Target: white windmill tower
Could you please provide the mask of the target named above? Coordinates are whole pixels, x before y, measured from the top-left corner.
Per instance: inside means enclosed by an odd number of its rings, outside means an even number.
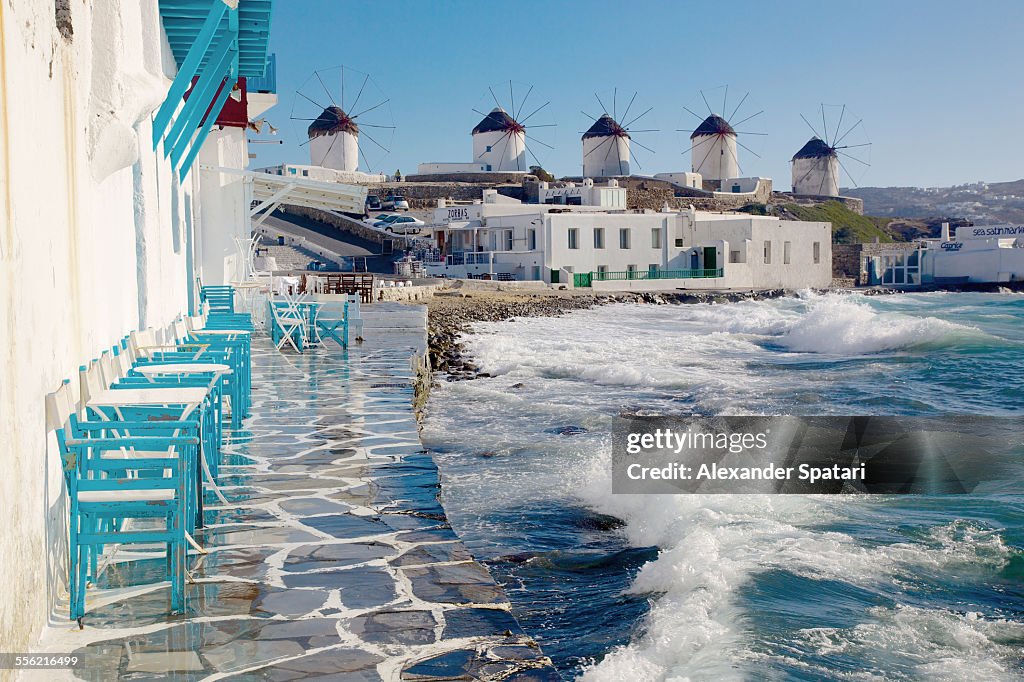
[[[737,123],[733,123],[749,93],[742,98],[730,115],[726,119],[728,86],[726,86],[723,101],[722,114],[714,112],[708,103],[703,91],[699,91],[708,111],[709,116],[703,117],[684,107],[686,111],[702,121],[690,134],[692,171],[702,176],[704,180],[720,185],[722,181],[741,176],[742,171],[737,148],[741,147],[760,159],[757,154],[737,139],[740,134],[760,135],[764,133],[740,132],[737,127],[761,114],[763,110],[746,117]]]
[[[636,97],[635,92],[621,118],[627,122],[621,125],[617,119],[617,88],[613,93],[613,110],[610,115],[600,97],[594,94],[603,111],[597,119],[582,112],[595,121],[590,128],[582,134],[583,176],[591,178],[615,176],[628,176],[631,172],[630,161],[635,160],[631,146],[634,142],[637,146],[654,153],[651,149],[633,140],[632,135],[639,132],[656,132],[652,130],[633,130],[629,128],[654,108],[650,108],[632,119],[627,118]]]
[[[355,172],[359,164],[359,128],[355,121],[338,106],[330,105],[309,126],[307,130],[311,165],[319,166],[347,172]]]
[[[389,102],[369,76],[343,66],[315,71],[296,92],[297,98],[293,107],[291,120],[311,123],[304,129],[305,142],[309,147],[310,164],[347,173],[356,173],[361,168],[372,172],[372,166],[365,150],[360,147],[361,138],[365,137],[372,145],[370,149],[389,153],[390,139],[382,136],[392,134],[396,127],[391,124]],[[354,91],[356,96],[346,101],[346,93],[351,96]],[[371,135],[366,128],[379,129]],[[381,136],[383,143],[373,136]]]
[[[533,90],[532,85],[524,96],[519,98],[519,105],[517,109],[513,83],[509,80],[509,106],[507,110],[498,99],[493,88],[488,88],[495,105],[490,112],[485,114],[477,109],[473,110],[484,117],[471,131],[473,143],[473,162],[485,165],[487,170],[495,172],[527,172],[529,168],[527,154],[531,155],[540,164],[536,156],[529,147],[527,140],[531,139],[535,142],[549,148],[553,147],[530,136],[527,129],[551,127],[555,124],[536,125],[526,126],[527,120],[546,107],[550,102],[545,103],[525,117],[520,117]]]
[[[843,131],[843,120],[847,112],[845,105],[841,105],[841,111],[830,135],[825,105],[821,104],[822,122],[822,135],[802,114],[801,117],[815,135],[792,157],[792,190],[795,195],[839,196],[841,171],[845,171],[851,182],[856,186],[857,182],[838,158],[842,155],[864,166],[871,165],[856,153],[844,150],[858,149],[864,151],[869,151],[871,142],[861,142],[859,138],[852,140],[853,144],[841,144],[856,130],[863,136],[862,119]]]

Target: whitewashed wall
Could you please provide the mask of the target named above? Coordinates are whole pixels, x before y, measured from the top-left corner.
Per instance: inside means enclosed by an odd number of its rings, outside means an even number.
[[[196,217],[194,174],[179,188],[166,162],[152,151],[150,119],[166,92],[175,67],[162,35],[155,0],[99,0],[70,3],[72,35],[67,38],[57,30],[53,3],[20,1],[0,3],[0,280],[0,463],[0,491],[6,518],[0,526],[0,566],[0,651],[25,651],[47,621],[51,599],[60,597],[64,567],[61,546],[66,519],[60,496],[62,480],[57,453],[48,447],[44,424],[44,394],[57,388],[63,378],[77,379],[77,367],[140,325],[163,325],[186,308],[188,252]],[[49,617],[66,619],[63,609]]]
[[[222,130],[214,129],[208,137],[197,158],[200,165],[210,167],[192,171],[201,173],[200,198],[203,225],[210,227],[200,231],[197,246],[197,258],[204,285],[225,284],[243,278],[242,259],[236,240],[248,238],[251,232],[247,198],[251,196],[250,187],[240,175],[219,172],[211,169],[219,167],[244,168],[248,162],[248,149],[244,129],[229,127]]]
[[[346,172],[353,172],[357,170],[359,163],[359,149],[357,136],[344,132],[326,135],[322,135],[312,138],[309,144],[310,164],[316,166],[320,166]]]
[[[473,134],[473,163],[479,163],[489,165],[492,172],[525,172],[529,170],[526,155],[525,133],[515,133],[507,134],[502,131],[492,131]]]

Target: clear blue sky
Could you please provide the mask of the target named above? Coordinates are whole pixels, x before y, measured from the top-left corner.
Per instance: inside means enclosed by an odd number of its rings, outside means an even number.
[[[511,81],[534,86],[530,104],[552,104],[528,123],[558,123],[558,127],[534,131],[556,150],[532,145],[546,168],[559,176],[581,173],[580,133],[591,123],[579,110],[600,114],[593,93],[638,94],[634,110],[655,107],[636,127],[659,129],[635,138],[658,153],[638,151],[643,174],[690,169],[687,135],[676,131],[697,123],[682,107],[707,112],[697,90],[704,89],[718,110],[724,85],[729,84],[731,103],[749,90],[742,112],[766,111],[742,128],[769,136],[739,138],[762,158],[741,149],[743,172],[775,178],[776,188],[789,188],[789,158],[812,134],[799,117],[804,114],[820,129],[819,103],[846,104],[863,125],[871,146],[871,166],[857,182],[872,186],[909,185],[929,186],[1024,178],[1024,4],[1018,0],[815,2],[677,2],[531,1],[502,2],[281,0],[275,4],[270,49],[277,53],[279,104],[267,114],[285,144],[253,146],[256,167],[283,162],[310,163],[299,125],[289,121],[296,92],[315,70],[343,65],[370,74],[390,100],[396,129],[384,170],[412,173],[420,161],[472,161],[470,131],[480,118],[472,109],[488,106],[487,88]]]

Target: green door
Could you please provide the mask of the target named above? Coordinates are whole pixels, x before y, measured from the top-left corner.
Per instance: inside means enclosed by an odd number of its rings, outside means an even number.
[[[551,284],[555,284],[559,283],[559,270],[555,269],[551,269]]]
[[[580,288],[581,287],[591,287],[592,277],[593,272],[585,272],[581,273],[574,273],[574,287]]]
[[[716,247],[704,247],[704,270],[717,270],[717,251]]]

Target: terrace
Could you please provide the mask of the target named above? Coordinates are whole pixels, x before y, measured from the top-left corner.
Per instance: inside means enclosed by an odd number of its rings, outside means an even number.
[[[201,517],[185,561],[184,606],[175,614],[165,548],[160,543],[106,544],[90,572],[81,629],[68,618],[66,601],[52,619],[38,650],[73,652],[83,660],[72,672],[77,679],[103,680],[173,676],[177,679],[297,679],[320,676],[338,680],[557,679],[547,660],[518,627],[503,592],[458,540],[437,500],[438,476],[433,462],[420,446],[413,403],[416,374],[410,359],[425,352],[425,329],[410,327],[369,335],[368,342],[344,348],[331,342],[299,353],[275,349],[267,337],[254,332],[250,344],[251,400],[229,405],[232,412],[244,405],[250,415],[234,428],[226,415],[214,478],[203,481]],[[54,679],[54,670],[25,675],[27,679]],[[423,309],[404,306],[405,314]],[[376,304],[385,315],[389,304]]]

